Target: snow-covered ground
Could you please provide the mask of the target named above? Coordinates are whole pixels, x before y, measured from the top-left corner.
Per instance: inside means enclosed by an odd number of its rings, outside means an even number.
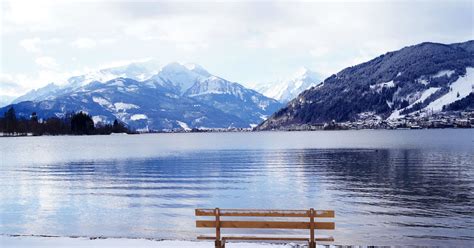
[[[468,67],[466,70],[466,75],[460,77],[454,82],[450,86],[450,91],[431,102],[421,111],[416,112],[427,112],[425,111],[437,112],[442,110],[443,106],[450,104],[456,101],[468,96],[472,92],[474,92],[474,68]],[[421,93],[418,99],[405,108],[394,110],[388,119],[397,119],[404,116],[400,114],[403,110],[408,109],[412,107],[416,104],[424,101],[433,94],[434,94],[441,88],[437,87],[430,87]],[[432,77],[448,76],[449,78],[453,73],[453,71],[444,70],[439,72]],[[427,80],[426,84],[430,83]]]
[[[215,244],[211,241],[192,241],[170,240],[162,240],[136,239],[117,238],[99,239],[81,238],[59,237],[18,236],[14,237],[12,236],[0,235],[0,247],[5,248],[18,248],[29,247],[37,248],[41,247],[56,248],[62,247],[73,248],[77,248],[81,247],[88,248],[110,248],[123,247],[146,248],[152,247],[157,248],[213,248]],[[282,244],[260,243],[227,243],[225,247],[232,248],[287,248],[296,247],[295,244]],[[325,246],[317,246],[321,248]]]
[[[474,68],[466,68],[466,75],[461,77],[450,85],[451,91],[439,98],[429,104],[425,109],[436,111],[440,111],[444,105],[450,104],[467,96],[473,91],[474,81]]]

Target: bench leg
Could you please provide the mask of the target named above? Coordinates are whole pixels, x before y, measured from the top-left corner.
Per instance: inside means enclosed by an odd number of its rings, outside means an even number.
[[[309,241],[309,248],[316,248],[316,242],[314,241]]]
[[[215,243],[215,248],[225,248],[225,242],[224,240],[220,241],[222,240],[216,240]]]

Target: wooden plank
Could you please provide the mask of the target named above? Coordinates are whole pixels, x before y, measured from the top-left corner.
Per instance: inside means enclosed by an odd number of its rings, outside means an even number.
[[[289,237],[254,237],[250,236],[244,237],[246,236],[241,237],[237,237],[233,236],[231,237],[223,237],[223,240],[249,240],[253,241],[255,240],[270,241],[274,240],[275,241],[309,241],[309,239],[307,238]]]
[[[315,212],[313,208],[311,208],[310,211],[310,243],[314,243],[314,239],[315,235],[314,231],[315,227],[314,218]],[[314,244],[310,244],[310,246],[313,245],[314,247]]]
[[[226,236],[221,238],[224,240],[264,240],[262,241],[269,240],[267,241],[276,240],[296,241],[306,241],[310,240],[308,238],[300,237],[286,237],[288,238],[282,237],[269,237],[249,236],[244,236],[240,237],[236,236]],[[216,238],[213,236],[198,236],[197,239],[204,240],[213,240]]]
[[[286,237],[288,238],[282,237],[269,237],[249,236],[244,236],[240,237],[236,236],[229,236],[227,237],[222,237],[222,239],[229,240],[269,240],[267,241],[276,240],[299,241],[309,241],[309,239],[304,237]],[[321,238],[316,238],[315,241],[322,241],[331,242],[335,241],[333,237],[319,237]],[[215,240],[216,236],[198,236],[197,239],[202,240]]]
[[[252,229],[250,228],[275,229],[310,229],[310,222],[294,222],[272,221],[220,221],[220,228],[247,228]],[[332,230],[336,227],[334,222],[314,222],[315,229],[319,229]],[[200,220],[196,221],[196,228],[216,228],[216,221],[211,221]]]
[[[220,242],[220,238],[221,238],[220,234],[221,230],[220,232],[221,225],[220,218],[220,212],[219,208],[216,208],[214,211],[216,218],[215,225],[216,223],[216,242]]]
[[[334,238],[332,237],[328,237],[326,238],[316,238],[315,241],[330,242],[334,242]]]
[[[220,216],[228,216],[251,217],[310,217],[310,210],[270,210],[248,209],[220,209]],[[334,210],[314,210],[315,213],[314,218],[335,218]],[[195,209],[195,216],[215,216],[214,209]]]
[[[198,236],[197,239],[202,240],[214,240],[217,238],[214,236]]]

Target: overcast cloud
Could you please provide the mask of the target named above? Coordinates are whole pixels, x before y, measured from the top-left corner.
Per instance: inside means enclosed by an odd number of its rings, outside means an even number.
[[[453,43],[474,39],[474,1],[378,1],[360,2],[356,1],[298,2],[197,2],[181,1],[177,2],[155,1],[95,1],[1,0],[1,34],[0,95],[19,95],[52,82],[60,82],[68,77],[108,65],[146,58],[154,58],[163,63],[175,61],[198,63],[214,74],[236,82],[245,83],[273,81],[291,75],[299,68],[304,66],[328,76],[346,67],[368,60],[385,52],[426,41]]]

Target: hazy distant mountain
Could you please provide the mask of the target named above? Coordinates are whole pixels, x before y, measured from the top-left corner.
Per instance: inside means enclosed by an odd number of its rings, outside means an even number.
[[[14,107],[20,116],[27,117],[33,112],[37,112],[39,117],[64,116],[67,111],[83,111],[92,115],[95,122],[111,122],[116,118],[139,130],[157,130],[183,128],[213,128],[248,127],[256,125],[282,106],[279,102],[264,96],[255,91],[247,89],[238,83],[233,83],[213,75],[198,65],[173,63],[160,67],[154,62],[155,68],[149,63],[136,63],[121,67],[106,69],[84,75],[70,78],[67,83],[61,86],[51,84],[19,98],[20,100],[29,99],[15,104]],[[2,108],[0,112],[5,112],[7,108]]]
[[[306,68],[303,68],[296,73],[292,78],[275,82],[254,85],[252,88],[266,96],[277,100],[283,103],[286,103],[291,100],[295,98],[297,95],[322,81],[321,76],[317,73],[310,70]]]
[[[458,110],[468,109],[472,106],[474,77],[474,41],[447,45],[435,43],[422,43],[418,45],[406,47],[400,50],[387,53],[365,63],[347,68],[336,74],[329,77],[322,83],[302,93],[258,127],[259,130],[272,129],[304,124],[313,124],[333,121],[339,122],[357,120],[361,116],[370,114],[382,119],[395,119],[410,115],[424,116],[451,108],[454,104]]]
[[[11,103],[12,103],[12,101],[16,98],[14,97],[3,95],[1,95],[0,98],[0,107],[6,106],[7,105]]]
[[[36,90],[32,90],[27,93],[26,94],[14,99],[11,103],[18,103],[23,101],[40,100],[45,100],[49,98],[52,98],[57,95],[57,94],[61,89],[61,87],[53,83],[49,84]]]

